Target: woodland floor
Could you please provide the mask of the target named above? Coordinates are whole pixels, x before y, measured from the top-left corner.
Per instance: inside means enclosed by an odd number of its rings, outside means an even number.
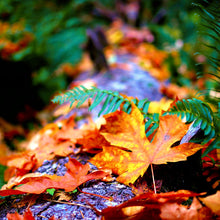
[[[47,193],[36,195],[38,194],[20,195],[7,197],[0,205],[0,219],[7,220],[7,214],[17,212],[22,215],[29,207],[36,220],[43,220],[52,218],[65,220],[72,219],[96,219],[101,218],[100,213],[96,210],[100,211],[108,207],[112,207],[123,203],[128,200],[135,197],[135,193],[133,188],[116,181],[116,175],[112,175],[113,179],[111,181],[95,180],[90,180],[80,185],[76,192],[69,194],[64,192],[56,193],[52,196]],[[123,94],[141,99],[147,98],[151,101],[160,101],[163,96],[160,89],[161,82],[146,71],[136,62],[136,55],[128,53],[122,53],[116,49],[113,56],[116,65],[103,72],[98,72],[91,74],[91,71],[85,71],[79,74],[70,85],[70,89],[76,85],[89,83],[103,89],[118,91]],[[182,190],[189,190],[198,193],[204,192],[213,193],[217,190],[212,188],[211,184],[207,182],[206,178],[203,174],[201,162],[201,152],[199,151],[194,155],[189,157],[187,161],[182,162],[170,163],[166,165],[154,165],[154,173],[156,181],[156,187],[159,192],[166,192]],[[44,174],[63,176],[68,169],[64,166],[69,160],[69,158],[75,158],[84,165],[93,155],[92,153],[80,153],[71,153],[67,156],[56,156],[51,160],[45,160],[41,166],[34,171]],[[58,117],[55,121],[71,119],[74,114],[78,117],[74,129],[78,129],[83,125],[88,123],[90,115],[95,122],[100,109],[98,106],[94,111],[90,112],[86,108],[74,109]],[[146,184],[143,192],[151,192],[153,188],[152,178],[150,168],[148,168],[147,173],[138,181]],[[216,215],[210,214],[212,212],[206,210],[206,219],[217,219]],[[58,106],[54,107],[49,114],[60,111]],[[90,168],[90,172],[98,169],[89,162]],[[169,85],[168,79],[163,85]],[[143,219],[142,217],[132,218],[131,219]],[[160,219],[152,215],[152,219]],[[75,150],[81,147],[78,144]],[[129,216],[122,219],[130,219]],[[194,219],[189,217],[184,219]],[[111,200],[105,198],[107,197],[111,198]],[[168,219],[177,219],[174,217]],[[83,193],[87,192],[91,194]]]

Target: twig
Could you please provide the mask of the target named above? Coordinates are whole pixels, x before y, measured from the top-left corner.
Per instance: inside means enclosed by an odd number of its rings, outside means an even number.
[[[53,200],[48,200],[50,199],[46,200],[50,202],[61,203],[70,205],[74,205],[88,208],[92,209],[92,207],[90,206],[85,205],[73,202],[68,202]]]

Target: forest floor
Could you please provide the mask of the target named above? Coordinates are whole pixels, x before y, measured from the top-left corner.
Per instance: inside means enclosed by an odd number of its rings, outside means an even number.
[[[16,153],[9,151],[4,141],[2,142],[1,163],[9,168],[5,171],[5,178],[8,182],[2,188],[0,192],[2,198],[0,206],[0,219],[35,219],[39,220],[50,219],[192,219],[217,219],[220,214],[220,186],[217,165],[213,165],[208,158],[201,159],[201,152],[204,147],[198,144],[193,145],[189,143],[177,146],[183,137],[189,134],[189,125],[185,125],[181,120],[173,116],[165,116],[161,121],[154,140],[150,143],[143,135],[143,118],[133,106],[130,116],[120,110],[107,114],[103,117],[98,117],[101,105],[89,112],[90,100],[77,109],[75,103],[71,108],[69,102],[61,105],[51,104],[42,111],[36,114],[36,119],[44,126],[28,132],[21,126],[15,126],[4,123],[3,135],[8,134],[13,138],[13,134],[24,135],[26,140],[21,141],[13,140],[18,150]],[[86,52],[80,64],[73,69],[67,66],[61,68],[69,69],[68,73],[74,75],[74,79],[67,89],[73,89],[80,85],[84,86],[89,89],[92,85],[103,90],[117,91],[121,94],[141,100],[146,98],[150,101],[148,112],[161,114],[161,112],[167,110],[176,97],[180,99],[191,97],[195,92],[193,88],[181,87],[171,83],[169,79],[171,74],[164,62],[168,52],[158,50],[150,43],[151,33],[145,30],[139,31],[126,26],[120,26],[116,23],[105,33],[110,44],[100,51],[100,46],[92,41],[86,47],[93,51],[93,63]],[[177,157],[177,153],[166,160],[149,159],[153,153],[141,147],[156,144],[163,157],[167,157],[164,149],[172,151],[178,147],[184,156]],[[216,152],[212,152],[212,156],[218,161]],[[129,148],[132,144],[138,148]],[[131,151],[138,153],[131,156]],[[136,171],[143,168],[144,172]]]

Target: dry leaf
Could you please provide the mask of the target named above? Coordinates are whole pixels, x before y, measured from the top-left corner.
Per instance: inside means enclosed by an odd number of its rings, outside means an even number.
[[[216,194],[209,196],[208,196],[204,198],[198,198],[208,207],[216,214],[220,216],[220,191],[217,191]]]
[[[68,164],[67,162],[66,166],[68,170],[64,176],[50,175],[45,174],[41,176],[33,177],[23,177],[21,181],[16,184],[16,185],[20,185],[14,190],[0,190],[0,196],[6,196],[16,194],[22,194],[27,193],[40,194],[46,191],[46,189],[52,188],[59,189],[63,189],[67,192],[74,190],[77,187],[83,183],[89,180],[94,179],[99,179],[104,177],[108,174],[102,171],[95,171],[91,173],[87,174],[90,169],[89,164],[82,165],[81,163],[76,160],[72,158],[70,158]]]
[[[192,203],[190,207],[184,206],[180,204],[176,203],[168,203],[170,202],[164,203],[161,207],[161,212],[160,216],[162,220],[174,220],[178,219],[185,220],[207,220],[207,216],[203,216],[203,217],[199,214],[200,210],[202,210],[203,207],[202,206],[198,200],[199,199],[194,198]]]
[[[126,220],[132,220],[137,220],[147,219],[145,218],[150,219],[157,220],[161,219],[160,215],[161,211],[161,207],[163,207],[163,205],[170,204],[175,204],[179,205],[184,201],[185,201],[190,197],[196,196],[200,195],[198,193],[194,193],[186,190],[179,190],[181,191],[156,194],[148,192],[137,196],[119,205],[113,207],[109,207],[102,210],[101,212],[95,209],[96,213],[102,216],[102,219],[107,220],[115,219]]]

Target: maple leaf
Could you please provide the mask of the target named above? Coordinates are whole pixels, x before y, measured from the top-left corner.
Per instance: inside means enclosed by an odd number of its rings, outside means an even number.
[[[189,127],[189,125],[184,124],[177,116],[173,115],[164,116],[160,117],[160,122],[158,130],[151,144],[145,135],[144,118],[136,106],[133,105],[131,114],[128,114],[122,111],[118,111],[104,116],[106,120],[106,125],[101,126],[101,133],[112,146],[103,146],[103,151],[94,156],[90,161],[91,162],[98,167],[112,169],[113,173],[119,175],[117,179],[118,181],[128,185],[135,182],[139,176],[143,176],[150,164],[165,164],[168,162],[174,162],[186,160],[188,156],[193,154],[203,147],[202,145],[191,143],[185,143],[175,147],[170,147],[175,143],[181,140],[186,133]]]
[[[16,185],[19,185],[15,190],[9,189],[4,190],[0,190],[0,196],[6,196],[16,194],[22,194],[27,193],[40,194],[46,191],[47,189],[52,188],[59,189],[63,189],[67,192],[69,192],[73,190],[80,185],[85,182],[92,179],[99,179],[104,177],[108,174],[107,173],[103,171],[95,171],[91,173],[87,174],[90,169],[89,165],[88,163],[84,165],[72,158],[70,158],[68,163],[65,165],[68,169],[65,175],[63,176],[52,175],[44,174],[40,176],[27,176],[23,176],[21,181],[16,183]]]
[[[81,147],[83,152],[95,153],[99,153],[102,149],[102,145],[110,145],[103,136],[102,136],[97,128],[96,128],[87,135],[83,138],[77,140],[77,144],[83,145]]]

